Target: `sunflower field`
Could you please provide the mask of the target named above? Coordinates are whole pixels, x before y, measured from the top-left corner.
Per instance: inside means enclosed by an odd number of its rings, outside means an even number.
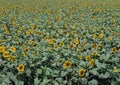
[[[120,0],[0,0],[0,85],[120,85]]]

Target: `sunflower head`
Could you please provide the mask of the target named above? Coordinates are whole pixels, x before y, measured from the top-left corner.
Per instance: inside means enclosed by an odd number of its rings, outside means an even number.
[[[78,73],[80,77],[84,77],[86,73],[86,69],[82,68],[83,69],[80,69]]]
[[[89,66],[94,66],[95,62],[94,58],[93,60],[92,58],[89,63],[91,65]]]
[[[62,66],[65,68],[71,68],[72,64],[70,61],[65,61],[64,65]]]
[[[25,67],[24,68],[24,64],[19,64],[21,65],[18,65],[17,69],[19,72],[23,72]]]
[[[87,55],[86,57],[86,61],[90,60],[91,59],[90,55]]]
[[[4,46],[0,46],[0,53],[3,53],[5,51],[5,47]]]
[[[98,37],[101,39],[103,38],[103,33],[101,33],[101,35],[100,33]]]
[[[4,58],[8,58],[9,54],[7,51],[4,51],[2,55],[3,55]]]
[[[116,67],[115,66],[113,70],[116,74],[118,72],[118,68]]]
[[[10,49],[11,52],[15,52],[16,50],[17,49],[13,46],[11,46]]]

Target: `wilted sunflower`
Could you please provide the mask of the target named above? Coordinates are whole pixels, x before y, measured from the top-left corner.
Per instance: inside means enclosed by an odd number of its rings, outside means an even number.
[[[65,61],[64,65],[62,66],[65,68],[71,68],[72,64],[70,61]]]
[[[24,68],[24,64],[19,64],[21,65],[18,65],[17,69],[19,72],[23,72],[25,67]]]
[[[86,69],[80,69],[78,73],[80,77],[84,77],[86,73]]]

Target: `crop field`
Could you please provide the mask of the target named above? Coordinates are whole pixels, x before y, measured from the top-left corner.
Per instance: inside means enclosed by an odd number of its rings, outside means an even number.
[[[0,85],[120,85],[120,0],[0,0]]]

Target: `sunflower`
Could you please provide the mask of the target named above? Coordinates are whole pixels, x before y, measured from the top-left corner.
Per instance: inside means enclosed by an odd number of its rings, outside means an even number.
[[[74,44],[70,44],[69,47],[71,49],[75,48],[74,47]]]
[[[90,55],[87,55],[86,57],[86,61],[90,60],[91,59]]]
[[[49,44],[53,44],[54,42],[54,40],[53,39],[49,39],[48,42]]]
[[[26,51],[26,52],[30,50],[28,49],[30,48],[24,47],[24,51]]]
[[[92,38],[96,38],[96,34],[91,35],[94,37]]]
[[[79,44],[79,40],[77,39],[75,39],[75,44]]]
[[[2,55],[3,55],[4,58],[7,58],[9,56],[7,51],[4,51]]]
[[[30,35],[30,31],[26,31],[26,36],[29,36]]]
[[[116,47],[113,47],[112,50],[112,52],[116,52]]]
[[[118,68],[116,67],[114,67],[113,71],[116,73],[118,73]]]
[[[120,53],[120,49],[118,49],[118,53]]]
[[[108,37],[109,40],[112,41],[112,37]]]
[[[0,40],[0,45],[2,42],[2,40]]]
[[[102,45],[100,44],[98,44],[97,47],[99,49],[101,49]]]
[[[65,68],[71,68],[72,64],[70,61],[65,61],[64,65],[62,66]]]
[[[95,48],[95,44],[93,42],[91,45],[91,48]]]
[[[24,68],[24,64],[19,64],[21,65],[18,65],[17,69],[19,72],[23,72],[25,67]]]
[[[15,52],[16,50],[17,49],[13,46],[11,46],[10,49],[11,52]]]
[[[95,62],[94,58],[93,60],[92,58],[89,63],[91,65],[89,66],[94,66]]]
[[[86,73],[86,69],[80,69],[78,73],[80,77],[84,77]]]
[[[48,40],[50,38],[47,36],[45,36],[45,40]]]
[[[103,33],[101,33],[101,35],[100,33],[98,37],[101,39],[103,38]]]
[[[96,52],[95,50],[93,53],[94,56],[97,56],[98,54],[97,50]]]
[[[57,46],[59,45],[54,45],[54,50],[56,50],[57,51],[59,47]]]
[[[5,47],[4,46],[0,46],[0,53],[3,53],[5,51]]]
[[[64,42],[60,42],[59,46],[60,44],[60,46],[64,46]]]
[[[81,60],[84,58],[80,55],[78,55],[78,58]]]
[[[72,35],[75,35],[76,33],[76,31],[74,29],[72,32]]]

